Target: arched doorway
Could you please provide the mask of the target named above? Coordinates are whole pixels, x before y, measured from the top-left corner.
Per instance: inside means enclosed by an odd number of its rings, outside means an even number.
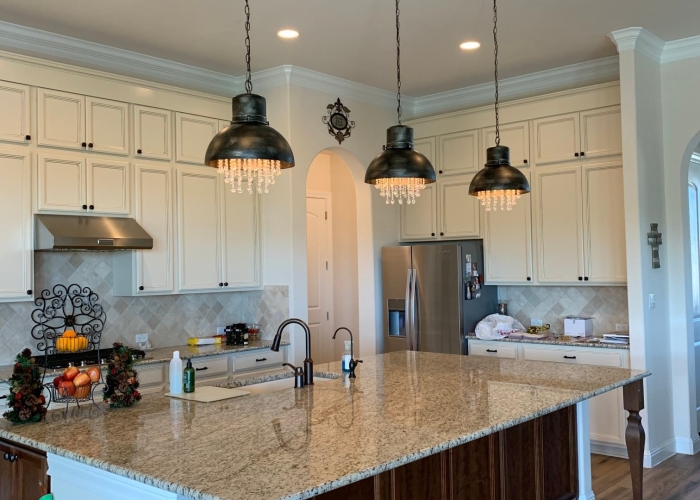
[[[358,211],[355,183],[351,170],[345,161],[332,150],[325,150],[315,157],[308,171],[306,183],[308,320],[312,335],[312,348],[314,360],[321,363],[339,360],[344,348],[343,341],[349,339],[346,333],[339,335],[336,340],[332,340],[333,332],[340,327],[347,327],[354,333],[355,352],[359,354]]]

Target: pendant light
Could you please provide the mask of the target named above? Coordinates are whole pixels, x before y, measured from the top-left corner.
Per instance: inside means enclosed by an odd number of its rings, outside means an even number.
[[[494,26],[493,30],[494,40],[495,70],[495,115],[496,119],[495,140],[495,146],[487,149],[487,161],[484,168],[475,175],[470,184],[469,194],[478,197],[481,203],[487,211],[496,210],[506,210],[510,211],[522,194],[531,192],[527,179],[520,170],[510,165],[510,153],[508,147],[500,145],[499,111],[498,74],[497,7],[496,0],[494,0]]]
[[[245,0],[246,36],[245,40],[247,69],[245,85],[246,93],[235,96],[232,100],[232,116],[231,125],[222,129],[211,141],[205,154],[205,165],[218,168],[220,174],[225,175],[225,182],[231,185],[231,191],[241,193],[243,179],[247,179],[247,192],[253,194],[255,184],[258,193],[268,193],[269,185],[274,184],[276,176],[280,175],[280,170],[293,167],[295,163],[293,153],[289,144],[282,135],[269,125],[266,115],[266,101],[264,97],[252,93],[252,87],[250,63],[250,12],[248,0]]]
[[[394,204],[396,199],[402,205],[405,199],[407,204],[415,204],[416,199],[427,184],[435,182],[436,178],[433,166],[425,156],[413,149],[413,129],[402,124],[400,56],[400,19],[399,0],[396,0],[396,32],[397,54],[397,101],[398,125],[387,128],[387,142],[382,153],[373,159],[366,172],[365,183],[374,184],[388,204]]]

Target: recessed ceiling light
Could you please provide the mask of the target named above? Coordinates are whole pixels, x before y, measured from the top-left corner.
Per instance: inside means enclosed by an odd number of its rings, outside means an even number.
[[[468,41],[461,44],[460,43],[460,48],[463,50],[473,50],[478,49],[481,45],[479,42],[475,41]]]
[[[295,30],[287,29],[286,29],[279,31],[277,34],[280,38],[291,39],[297,38],[299,36],[299,32]]]

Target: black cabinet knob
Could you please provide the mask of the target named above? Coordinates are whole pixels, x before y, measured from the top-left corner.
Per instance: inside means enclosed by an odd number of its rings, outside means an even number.
[[[27,141],[31,140],[31,136],[30,135],[26,135],[25,138]]]
[[[8,461],[9,460],[11,455],[10,454],[9,452],[5,452],[3,456],[4,460]]]
[[[579,157],[579,153],[577,152],[575,153],[574,154],[575,157]]]
[[[527,279],[526,277],[527,281],[531,281],[531,277],[527,277]]]
[[[86,147],[87,143],[86,145],[86,142],[82,142],[81,145],[83,148]]]
[[[526,164],[528,164],[528,160],[526,159],[524,159],[523,163]]]
[[[431,237],[432,235],[434,238],[435,234],[436,233],[431,233]]]
[[[90,205],[89,208],[90,210],[94,210],[95,208],[95,206],[94,205]]]
[[[583,277],[579,276],[578,279],[580,281],[584,280],[583,279]]]
[[[93,148],[93,143],[89,143],[88,146],[89,148]]]
[[[18,456],[16,455],[12,455],[9,457],[9,461],[12,463],[13,463],[18,460]]]
[[[137,152],[137,154],[142,154],[142,150],[140,149],[138,149]]]
[[[444,232],[440,232],[440,236],[444,236]]]
[[[584,277],[584,281],[588,281],[589,279],[589,277]]]
[[[439,174],[442,174],[444,172],[441,170],[439,170]]]
[[[224,285],[223,282],[220,282],[219,285],[221,287],[225,286]]]
[[[224,282],[224,286],[227,287],[229,286],[228,282]]]
[[[144,286],[140,286],[137,288],[141,291],[145,290],[144,289]]]
[[[86,205],[82,205],[82,209],[85,210],[87,210],[88,206]]]
[[[581,152],[580,155],[582,157],[586,156],[585,155],[585,152]]]
[[[27,290],[27,295],[32,295],[33,293],[34,292],[30,289],[31,290]]]

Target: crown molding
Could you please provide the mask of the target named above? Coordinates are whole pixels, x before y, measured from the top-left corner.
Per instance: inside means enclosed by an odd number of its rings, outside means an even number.
[[[700,36],[696,36],[688,38],[666,42],[664,48],[662,59],[663,63],[678,61],[691,58],[700,57]]]
[[[691,58],[700,57],[700,36],[698,36],[666,42],[644,28],[635,27],[611,32],[609,36],[617,46],[619,52],[630,50],[634,50],[644,54],[657,62],[662,63],[674,62]]]
[[[499,96],[505,100],[514,100],[545,93],[551,93],[573,88],[587,86],[619,79],[619,70],[618,55],[586,62],[538,72],[502,80],[499,83]],[[426,116],[477,107],[491,102],[494,98],[494,83],[488,83],[421,97],[415,99],[414,117]]]

